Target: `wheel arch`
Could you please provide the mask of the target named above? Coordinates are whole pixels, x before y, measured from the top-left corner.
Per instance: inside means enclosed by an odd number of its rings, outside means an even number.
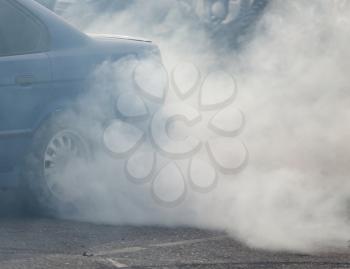
[[[32,129],[32,133],[35,133],[40,127],[51,119],[58,116],[66,111],[70,110],[75,111],[77,106],[77,101],[64,99],[65,100],[58,100],[53,103],[48,104],[43,110],[43,111],[38,119],[34,124]]]

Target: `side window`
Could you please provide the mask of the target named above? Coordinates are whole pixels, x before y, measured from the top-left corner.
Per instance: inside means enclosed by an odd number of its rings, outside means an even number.
[[[48,47],[46,28],[32,16],[11,0],[0,0],[0,56],[18,55],[46,51]]]

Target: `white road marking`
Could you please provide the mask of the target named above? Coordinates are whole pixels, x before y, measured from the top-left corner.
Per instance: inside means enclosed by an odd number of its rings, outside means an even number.
[[[125,253],[129,253],[136,252],[147,249],[143,247],[126,247],[128,248],[115,249],[104,251],[98,252],[97,254],[98,256],[114,254]]]
[[[186,240],[173,242],[154,244],[153,244],[149,246],[156,247],[169,247],[183,245],[193,244],[210,241],[223,239],[228,237],[226,236],[216,236],[218,237],[202,238],[203,239]]]
[[[210,241],[219,240],[227,238],[227,236],[215,236],[217,237],[201,238],[203,239],[186,240],[180,241],[170,242],[155,244],[151,244],[147,246],[143,247],[129,247],[117,249],[113,249],[96,253],[97,256],[114,255],[112,254],[129,253],[138,252],[144,250],[145,250],[150,247],[171,247],[176,246],[193,244]]]
[[[114,259],[109,258],[105,260],[107,260],[107,261],[111,263],[111,264],[117,268],[127,268],[128,266],[128,265],[121,263]]]

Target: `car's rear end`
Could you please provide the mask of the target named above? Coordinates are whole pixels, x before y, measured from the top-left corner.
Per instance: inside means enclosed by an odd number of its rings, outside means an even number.
[[[66,205],[75,202],[68,199],[57,190],[57,184],[52,183],[57,174],[61,176],[65,168],[70,165],[71,160],[78,159],[85,161],[91,158],[94,148],[101,141],[98,136],[93,137],[89,131],[92,127],[88,124],[97,118],[83,101],[92,92],[98,92],[111,102],[107,103],[98,103],[99,99],[93,99],[93,106],[113,112],[114,101],[108,92],[93,84],[96,72],[104,63],[114,65],[124,58],[133,57],[139,61],[150,58],[161,64],[159,49],[150,41],[135,38],[115,36],[95,36],[82,33],[42,6],[31,0],[1,0],[18,9],[42,25],[48,41],[44,51],[29,52],[24,55],[11,55],[0,59],[3,63],[4,71],[15,60],[22,69],[27,66],[26,74],[33,72],[32,78],[41,78],[43,73],[48,74],[43,82],[37,83],[33,81],[29,84],[15,86],[27,89],[19,96],[13,96],[13,100],[23,100],[20,111],[16,111],[26,128],[20,128],[26,131],[21,136],[17,136],[17,130],[6,130],[6,134],[13,136],[13,147],[7,149],[17,156],[12,159],[17,162],[10,164],[16,167],[21,167],[21,177],[35,199],[47,213],[54,213],[57,204]],[[14,93],[8,86],[4,87],[0,86],[0,97]],[[112,117],[117,116],[106,113],[98,119],[101,126]],[[17,137],[21,139],[25,135],[27,143],[18,149]],[[29,59],[34,65],[21,65],[21,61],[27,63]],[[12,126],[16,121],[11,114],[7,114],[12,119]],[[27,109],[29,102],[33,105],[33,109]],[[34,119],[30,122],[23,120],[29,117]],[[89,116],[95,117],[92,121],[88,120]],[[120,85],[112,85],[120,90]],[[13,67],[14,72],[19,71]]]

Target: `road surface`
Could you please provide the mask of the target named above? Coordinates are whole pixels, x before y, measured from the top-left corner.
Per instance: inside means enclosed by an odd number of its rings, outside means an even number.
[[[326,253],[315,255],[309,255],[294,253],[280,253],[251,249],[219,232],[207,231],[189,228],[139,227],[106,225],[60,220],[25,217],[21,214],[16,214],[16,196],[7,199],[6,195],[2,192],[0,210],[0,269],[30,269],[34,268],[53,269],[81,269],[150,268],[284,268],[313,268],[317,269],[330,268],[350,268],[350,249],[341,253]]]
[[[58,220],[27,218],[9,218],[0,220],[0,269],[11,268],[43,268],[47,269],[54,268],[82,268],[86,269],[93,268],[99,269],[110,268],[245,268],[350,268],[350,253],[341,253],[323,254],[312,256],[299,254],[275,253],[250,249],[220,233],[188,228],[136,227],[124,226],[111,226]]]

